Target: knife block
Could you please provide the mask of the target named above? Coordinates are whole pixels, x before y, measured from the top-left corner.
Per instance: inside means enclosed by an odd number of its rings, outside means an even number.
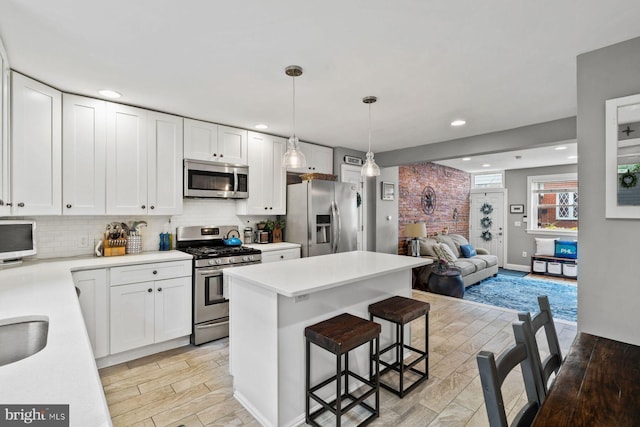
[[[126,251],[126,239],[124,239],[124,243],[123,245],[115,243],[117,240],[112,239],[108,239],[105,234],[103,241],[103,254],[105,257],[112,256],[116,256],[125,255]]]

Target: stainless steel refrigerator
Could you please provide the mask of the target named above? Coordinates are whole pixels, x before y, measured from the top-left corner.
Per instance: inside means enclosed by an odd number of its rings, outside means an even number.
[[[302,245],[301,250],[302,257],[352,251],[357,249],[357,195],[355,185],[347,183],[319,180],[311,180],[296,184],[290,184],[287,189],[287,209],[285,234],[287,242],[298,243]]]

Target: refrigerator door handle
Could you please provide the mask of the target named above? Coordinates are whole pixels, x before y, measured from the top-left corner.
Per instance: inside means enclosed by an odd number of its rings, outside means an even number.
[[[341,228],[341,217],[339,209],[336,203],[332,201],[331,206],[333,219],[332,217],[332,224],[334,225],[333,230],[333,253],[337,253],[339,247],[341,232],[342,232]]]

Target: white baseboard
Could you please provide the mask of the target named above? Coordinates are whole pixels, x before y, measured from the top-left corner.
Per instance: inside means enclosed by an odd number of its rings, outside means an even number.
[[[268,420],[264,418],[260,412],[252,405],[249,402],[242,394],[236,390],[233,395],[236,400],[263,426],[269,427],[273,426]],[[304,414],[303,416],[303,422],[304,420]]]
[[[530,266],[528,265],[508,264],[505,264],[504,269],[525,272],[530,272]]]
[[[99,369],[125,362],[157,353],[175,348],[184,346],[190,344],[190,336],[187,336],[135,349],[112,355],[106,356],[102,358],[96,359],[96,364]]]

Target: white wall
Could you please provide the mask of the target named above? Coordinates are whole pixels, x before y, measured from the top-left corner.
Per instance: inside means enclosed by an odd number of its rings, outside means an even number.
[[[640,329],[638,325],[638,305],[640,298],[638,247],[640,240],[640,219],[605,219],[605,100],[640,93],[640,37],[631,40],[580,55],[577,61],[577,76],[578,112],[577,131],[579,162],[578,169],[580,192],[578,317],[579,330],[630,343],[640,345]]]
[[[399,171],[399,167],[390,167],[388,168],[381,168],[381,174],[376,180],[375,202],[376,234],[376,245],[375,252],[398,254],[398,227]],[[393,201],[389,201],[381,200],[381,182],[386,182],[393,183],[395,187],[395,196]]]

